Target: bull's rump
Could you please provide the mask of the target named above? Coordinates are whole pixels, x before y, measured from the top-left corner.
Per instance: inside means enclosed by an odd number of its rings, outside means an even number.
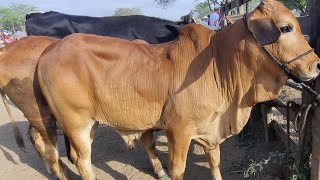
[[[147,44],[142,44],[114,38],[80,34],[75,34],[68,37],[58,43],[54,46],[47,49],[40,59],[38,70],[40,84],[50,104],[54,105],[53,112],[60,114],[59,117],[68,117],[70,113],[76,113],[82,116],[89,116],[119,129],[140,130],[154,128],[159,128],[159,121],[164,104],[167,96],[170,73],[171,66],[167,59],[163,58],[161,46],[154,48]]]
[[[52,43],[56,42],[58,40],[47,37],[41,36],[29,36],[25,37],[6,46],[1,49],[0,62],[0,77],[1,75],[0,85],[2,92],[6,94],[14,103],[24,114],[29,120],[34,119],[41,117],[39,108],[43,108],[46,104],[39,87],[37,82],[34,78],[34,73],[40,56],[43,51],[46,47]]]

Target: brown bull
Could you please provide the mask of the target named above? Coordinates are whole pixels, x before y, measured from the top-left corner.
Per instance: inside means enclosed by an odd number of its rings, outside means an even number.
[[[52,173],[60,179],[66,179],[67,176],[63,170],[59,158],[58,150],[56,148],[57,135],[56,130],[56,122],[48,105],[40,89],[37,78],[34,74],[40,55],[45,49],[47,47],[58,40],[42,36],[29,36],[14,42],[0,49],[0,92],[14,128],[15,135],[18,145],[24,149],[24,145],[22,136],[11,113],[6,96],[8,96],[23,113],[30,123],[28,135],[32,143],[45,164],[49,173]],[[148,43],[142,40],[133,40],[134,42],[141,43]],[[165,175],[164,171],[161,175]]]
[[[162,172],[161,164],[154,152],[154,147],[152,143],[152,131],[159,129],[164,129],[168,138],[170,171],[171,178],[175,180],[182,179],[185,168],[188,149],[192,139],[202,144],[209,162],[213,177],[217,179],[222,179],[219,168],[220,160],[220,152],[219,145],[228,137],[239,132],[247,122],[252,106],[259,102],[271,100],[276,98],[288,77],[271,56],[275,56],[281,63],[286,63],[311,49],[304,39],[296,19],[288,9],[278,2],[271,0],[264,0],[246,19],[238,21],[226,29],[216,33],[205,28],[200,25],[187,25],[181,31],[178,39],[169,43],[158,45],[151,45],[132,42],[115,38],[81,34],[72,35],[47,48],[40,58],[38,69],[39,83],[52,111],[70,140],[72,147],[72,157],[76,163],[80,175],[85,179],[95,179],[91,164],[91,144],[94,136],[95,122],[101,122],[115,128],[129,143],[135,139],[149,139],[146,145],[153,164],[157,173]],[[319,63],[318,58],[312,51],[288,65],[289,70],[296,76],[303,80],[308,80],[316,77],[319,72]]]
[[[56,122],[42,93],[38,83],[37,78],[34,73],[41,53],[51,44],[58,40],[42,36],[34,37],[31,36],[23,38],[0,49],[0,90],[11,120],[15,123],[14,119],[13,119],[4,94],[8,96],[12,101],[23,113],[30,123],[29,131],[28,134],[31,141],[46,166],[49,173],[53,172],[55,174],[61,179],[66,179],[66,176],[61,166],[58,152],[56,148],[57,137],[56,126]],[[20,141],[17,142],[21,146]]]

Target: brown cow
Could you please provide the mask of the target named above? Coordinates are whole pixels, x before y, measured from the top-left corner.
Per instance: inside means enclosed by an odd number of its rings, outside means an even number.
[[[58,40],[47,37],[41,36],[29,36],[6,46],[6,47],[0,49],[0,92],[13,125],[16,139],[19,146],[24,147],[20,131],[17,127],[8,105],[8,101],[5,95],[7,95],[24,114],[30,123],[28,135],[32,143],[45,164],[49,173],[53,172],[59,179],[65,179],[68,177],[62,169],[56,144],[57,139],[56,124],[48,105],[45,100],[41,91],[37,80],[37,76],[34,77],[34,72],[40,56],[44,49]],[[133,42],[145,44],[148,43],[143,40],[133,40]],[[160,177],[165,177],[165,172],[159,170],[158,173]],[[153,142],[153,139],[144,138],[143,141],[149,141]],[[133,146],[132,141],[127,146],[132,147]],[[124,139],[127,143],[130,140]],[[157,167],[158,169],[162,169],[162,167]]]
[[[95,179],[91,164],[91,145],[94,134],[94,125],[98,121],[113,127],[130,142],[134,139],[147,137],[151,140],[153,130],[164,129],[168,138],[169,148],[170,176],[173,180],[182,179],[185,168],[188,149],[192,138],[203,145],[211,168],[212,174],[215,179],[222,179],[219,168],[220,158],[219,144],[228,137],[239,132],[247,122],[252,106],[259,102],[271,100],[276,98],[288,77],[271,56],[275,57],[282,63],[286,63],[304,53],[309,52],[302,57],[288,65],[289,70],[296,76],[303,80],[309,80],[314,78],[318,75],[320,65],[317,57],[313,52],[301,33],[297,20],[285,6],[273,0],[263,0],[261,4],[242,21],[238,21],[234,24],[217,33],[209,30],[199,25],[187,25],[181,31],[178,39],[169,43],[158,45],[141,44],[115,38],[81,34],[74,34],[60,41],[53,46],[49,46],[41,56],[38,66],[39,83],[52,111],[70,140],[72,147],[72,157],[75,161],[80,175],[85,179]]]
[[[43,96],[36,77],[34,73],[40,56],[46,47],[58,40],[42,36],[29,36],[31,37],[26,37],[12,43],[0,49],[0,90],[11,120],[14,122],[4,94],[6,94],[12,101],[23,113],[30,123],[28,135],[32,143],[45,164],[49,173],[53,172],[60,179],[67,179],[65,174],[61,166],[61,163],[58,152],[56,148],[57,135],[56,128],[56,122],[50,109]]]

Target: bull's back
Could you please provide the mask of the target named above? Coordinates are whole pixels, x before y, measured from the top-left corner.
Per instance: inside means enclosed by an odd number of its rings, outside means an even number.
[[[0,71],[2,79],[1,84],[3,87],[7,82],[8,84],[7,80],[15,79],[19,79],[21,80],[27,78],[33,80],[34,71],[37,63],[41,54],[47,46],[48,47],[51,43],[58,41],[54,39],[42,36],[28,36],[30,37],[25,37],[8,45],[1,49],[0,58]]]
[[[52,105],[55,104],[56,109],[55,113],[76,113],[88,115],[95,119],[103,122],[119,129],[129,129],[134,130],[149,129],[156,126],[161,115],[162,108],[166,99],[171,71],[170,63],[165,59],[161,47],[156,49],[149,45],[108,37],[101,37],[90,35],[76,34],[67,37],[53,47],[48,49],[41,58],[38,69],[40,83],[45,95]]]

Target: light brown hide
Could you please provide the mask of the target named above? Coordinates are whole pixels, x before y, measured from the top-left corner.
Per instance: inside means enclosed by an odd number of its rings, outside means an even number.
[[[169,150],[170,175],[173,180],[182,179],[186,163],[187,152],[192,138],[204,146],[214,179],[221,179],[221,175],[219,170],[220,156],[219,144],[228,137],[239,132],[247,122],[250,113],[251,107],[257,103],[274,99],[279,96],[280,90],[288,78],[279,67],[269,56],[262,47],[258,46],[258,41],[264,44],[269,41],[274,41],[266,45],[267,49],[282,62],[287,62],[310,49],[309,45],[304,39],[297,21],[290,11],[280,3],[272,0],[264,0],[258,8],[247,16],[248,28],[244,21],[239,21],[217,33],[195,24],[185,26],[181,31],[178,39],[169,43],[158,45],[141,44],[115,38],[81,34],[71,35],[46,50],[39,60],[38,75],[41,88],[55,116],[70,139],[73,146],[78,155],[77,160],[77,168],[84,179],[95,179],[91,164],[91,133],[92,125],[97,121],[107,124],[128,135],[148,132],[159,129],[164,129],[168,138]],[[319,64],[318,57],[312,53],[289,65],[290,70],[297,76],[304,80],[314,78],[319,74]],[[293,32],[281,33],[276,41],[271,33],[280,31],[280,27],[289,24],[293,26]],[[265,32],[268,37],[262,40],[254,38],[260,38],[257,29]],[[260,22],[268,19],[269,25],[265,26],[258,23],[259,29],[254,22]]]

